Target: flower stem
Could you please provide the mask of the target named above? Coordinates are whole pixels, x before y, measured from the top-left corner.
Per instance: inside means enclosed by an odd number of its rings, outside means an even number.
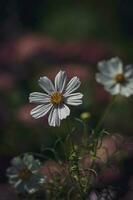
[[[67,134],[67,135],[70,140],[71,149],[74,151],[74,145],[72,137],[72,134],[70,133],[72,133],[70,125],[70,123],[69,119],[66,119],[66,129],[68,133]]]
[[[113,96],[111,100],[104,113],[97,125],[95,129],[94,128],[94,132],[96,133],[97,136],[99,130],[100,130],[101,127],[105,119],[109,113],[116,100],[117,96]]]
[[[71,133],[72,133],[70,125],[70,122],[68,118],[66,121],[66,127],[68,131],[68,135],[70,140],[71,150],[70,148],[69,159],[69,164],[70,166],[69,173],[71,180],[76,186],[79,191],[79,192],[81,199],[82,200],[86,199],[84,197],[83,187],[82,189],[82,187],[80,177],[80,173],[78,160],[78,156],[77,152],[76,147],[74,144],[73,139]],[[77,180],[73,177],[73,174],[71,170],[71,167],[76,167],[74,171],[75,176],[76,174]],[[74,158],[73,156],[72,154],[74,154]]]
[[[83,142],[85,146],[86,148],[88,144],[88,126],[87,122],[84,122],[84,131]]]

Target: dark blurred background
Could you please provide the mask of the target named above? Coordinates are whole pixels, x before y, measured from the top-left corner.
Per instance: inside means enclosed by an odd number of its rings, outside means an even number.
[[[102,87],[95,82],[95,73],[97,70],[97,62],[103,59],[107,59],[117,55],[123,60],[124,64],[133,63],[132,51],[133,47],[133,0],[81,0],[66,0],[62,1],[42,0],[37,1],[33,0],[25,0],[21,1],[17,0],[1,0],[0,3],[0,163],[1,173],[0,177],[1,181],[5,181],[5,170],[9,163],[10,158],[24,152],[39,152],[42,145],[47,146],[52,146],[57,135],[62,135],[64,130],[62,125],[61,129],[48,128],[46,116],[39,120],[32,119],[29,113],[34,106],[29,104],[28,99],[29,93],[35,91],[41,91],[37,83],[39,77],[45,75],[53,79],[57,72],[61,69],[67,70],[69,78],[75,75],[79,76],[82,82],[81,90],[84,95],[84,103],[82,106],[72,109],[73,116],[79,117],[82,112],[87,111],[91,112],[90,126],[95,127],[96,123],[110,99],[110,96],[104,91]],[[132,122],[133,116],[133,97],[129,98],[120,98],[105,122],[104,127],[112,133],[116,133],[123,134],[125,137],[132,136],[133,130]]]

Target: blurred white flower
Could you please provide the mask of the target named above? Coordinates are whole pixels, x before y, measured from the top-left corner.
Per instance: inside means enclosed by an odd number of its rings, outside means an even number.
[[[65,104],[77,106],[81,104],[82,104],[82,100],[83,94],[79,93],[74,93],[79,87],[81,83],[79,79],[75,75],[67,84],[67,76],[65,71],[59,71],[55,78],[54,86],[53,83],[45,76],[40,78],[38,82],[39,82],[40,87],[47,93],[34,92],[30,94],[29,98],[30,104],[31,102],[41,104],[31,110],[31,114],[35,119],[42,117],[48,113],[50,111],[49,117],[48,118],[48,122],[50,126],[60,126],[60,121],[70,115],[70,110],[68,106]]]
[[[107,61],[102,61],[98,63],[98,67],[100,72],[96,74],[96,80],[103,85],[104,85],[105,90],[112,94],[112,95],[116,95],[119,94],[128,97],[133,94],[133,67],[132,65],[128,65],[124,67],[122,62],[118,57],[114,57]]]
[[[7,175],[9,179],[9,183],[14,187],[16,188],[19,193],[28,193],[30,194],[35,192],[38,191],[41,185],[41,184],[45,183],[46,177],[39,172],[41,165],[40,161],[36,159],[31,155],[27,154],[25,154],[22,158],[18,156],[18,157],[13,158],[11,162],[12,166],[7,169]]]

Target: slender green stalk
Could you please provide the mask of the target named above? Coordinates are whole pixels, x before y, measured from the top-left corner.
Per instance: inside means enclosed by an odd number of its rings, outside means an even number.
[[[86,148],[88,144],[88,125],[86,120],[84,123],[84,133],[83,142],[85,146]]]
[[[113,96],[111,100],[104,113],[97,125],[95,129],[94,128],[94,132],[96,133],[97,136],[99,129],[100,131],[101,126],[109,113],[117,98],[117,96]]]
[[[82,200],[86,199],[84,198],[84,194],[80,180],[80,172],[77,160],[78,158],[77,152],[75,148],[75,146],[72,140],[71,135],[71,131],[70,124],[67,118],[66,123],[66,127],[68,131],[68,134],[70,139],[70,143],[72,150],[71,148],[70,153],[71,155],[71,151],[74,152],[75,156],[76,155],[75,159],[77,159],[72,161],[76,162],[77,167],[76,168],[76,172],[77,180],[74,181],[77,186],[78,189],[80,194],[81,200]],[[73,176],[71,172],[72,171],[69,171],[70,177],[73,183]],[[71,156],[70,154],[69,157]]]
[[[66,119],[66,129],[68,133],[68,135],[70,139],[71,144],[70,144],[73,151],[74,151],[74,144],[71,137],[71,132],[73,131],[71,131],[69,119]]]

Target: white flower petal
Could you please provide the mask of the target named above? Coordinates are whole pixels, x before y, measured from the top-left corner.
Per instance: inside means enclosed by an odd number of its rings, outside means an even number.
[[[107,61],[102,61],[98,63],[98,67],[100,71],[100,72],[109,77],[113,77],[117,75],[118,74],[123,73],[123,66],[122,62],[118,57],[114,57]]]
[[[26,154],[25,155],[23,158],[23,161],[25,165],[29,168],[29,166],[33,163],[34,159],[34,157],[32,155]]]
[[[40,184],[44,184],[46,182],[47,176],[44,176],[40,178],[39,182]]]
[[[14,174],[10,175],[11,180],[12,178],[15,179],[13,178],[18,178],[18,174]]]
[[[22,159],[20,157],[16,157],[12,159],[11,164],[16,167],[21,167],[19,166],[23,165]],[[10,168],[9,167],[9,169],[10,169]]]
[[[78,100],[69,98],[66,99],[66,104],[70,105],[77,106],[82,104],[82,100]]]
[[[129,77],[131,78],[127,78],[127,82],[133,85],[133,77]]]
[[[76,77],[76,76],[72,78],[67,85],[65,92],[65,94],[70,94],[79,88],[79,87],[81,83],[78,77]]]
[[[117,84],[111,87],[107,86],[104,87],[106,91],[107,91],[113,95],[121,94],[120,93],[121,85],[119,84]]]
[[[31,110],[31,113],[30,113],[32,116],[33,117],[36,119],[42,117],[47,114],[52,107],[52,104],[49,104],[45,105],[40,105]]]
[[[15,188],[19,186],[21,184],[22,180],[20,178],[14,185]]]
[[[126,86],[133,90],[133,79],[129,79],[131,80],[128,80]]]
[[[121,86],[121,89],[120,94],[124,96],[128,97],[133,94],[133,89],[129,87],[128,88],[128,84],[127,86]]]
[[[66,84],[67,76],[65,71],[62,71],[58,72],[58,73],[55,78],[55,90],[60,91],[58,92],[63,92],[63,91],[65,88]]]
[[[58,111],[59,117],[61,120],[66,118],[66,117],[70,115],[70,109],[68,108],[69,107],[64,104],[63,104],[59,106]]]
[[[79,93],[74,93],[67,95],[65,98],[65,103],[67,104],[76,106],[82,104],[82,100],[81,100],[83,96],[83,94]]]
[[[39,188],[28,188],[27,184],[26,186],[25,184],[25,190],[30,194],[31,194],[35,193],[38,189]]]
[[[54,93],[55,88],[54,88],[53,84],[50,79],[48,79],[45,75],[44,77],[40,77],[39,81],[38,82],[40,86],[46,93],[51,94],[53,91]]]
[[[82,93],[73,93],[71,94],[64,94],[64,97],[67,98],[72,97],[70,98],[76,99],[80,99],[84,96],[83,95]]]
[[[119,74],[123,73],[123,64],[120,58],[116,57],[113,58],[112,58],[108,61],[107,61],[109,66],[111,66],[109,67],[113,69],[116,70],[116,73]]]
[[[99,62],[98,63],[98,68],[100,72],[101,73],[108,77],[112,78],[115,74],[116,76],[116,71],[112,68],[110,68],[110,67],[107,62],[108,61],[101,61]]]
[[[133,75],[133,65],[127,65],[126,67],[125,65],[124,74],[126,78],[130,78],[131,77],[132,79]]]
[[[60,121],[58,112],[58,108],[54,107],[53,107],[50,112],[48,119],[48,122],[50,126],[55,126],[53,127],[57,126],[60,126]]]
[[[21,179],[19,177],[12,179],[14,178],[9,177],[9,183],[13,185]]]
[[[34,92],[30,94],[29,98],[30,104],[31,102],[36,103],[46,103],[50,102],[50,96],[46,94],[38,92]]]
[[[10,178],[10,176],[18,174],[19,169],[20,171],[20,166],[21,166],[20,164],[18,169],[18,166],[14,165],[11,167],[10,167],[6,170],[7,174],[7,176],[9,176]],[[11,163],[12,165],[12,162]]]
[[[115,79],[108,77],[105,75],[101,73],[97,73],[96,76],[96,81],[106,86],[106,85],[111,87],[112,86],[115,84],[116,84],[116,83]]]
[[[33,172],[34,174],[37,169],[38,171],[38,167],[39,168],[41,164],[39,160],[37,159],[35,160],[34,160],[33,164],[32,162],[31,170],[35,172]]]

